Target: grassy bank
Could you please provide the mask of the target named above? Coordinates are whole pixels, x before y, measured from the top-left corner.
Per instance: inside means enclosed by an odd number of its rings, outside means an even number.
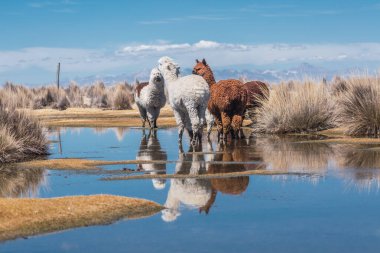
[[[155,202],[139,199],[108,195],[94,195],[92,196],[78,196],[44,199],[29,199],[23,198],[19,199],[5,198],[0,198],[0,241],[8,240],[23,237],[63,230],[78,227],[94,225],[107,224],[123,218],[127,218],[131,219],[151,216],[164,208]]]
[[[60,111],[52,109],[28,110],[28,111],[39,119],[43,125],[51,127],[139,127],[142,125],[139,113],[137,109],[125,110],[106,110],[94,108],[70,108],[64,111]],[[171,127],[176,125],[172,110],[169,106],[165,106],[161,111],[160,116],[157,123],[159,127]]]

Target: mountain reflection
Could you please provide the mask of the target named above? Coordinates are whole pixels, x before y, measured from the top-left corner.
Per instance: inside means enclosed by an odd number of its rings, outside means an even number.
[[[143,130],[142,138],[141,139],[138,153],[135,160],[160,160],[167,161],[167,156],[166,152],[162,149],[159,141],[157,137],[157,130],[151,130],[147,136],[145,130]],[[149,172],[149,173],[154,175],[157,174],[166,174],[166,163],[159,164],[153,163],[149,163],[147,164],[138,164],[136,170]],[[152,179],[152,181],[154,188],[159,190],[165,188],[166,180],[164,179]]]

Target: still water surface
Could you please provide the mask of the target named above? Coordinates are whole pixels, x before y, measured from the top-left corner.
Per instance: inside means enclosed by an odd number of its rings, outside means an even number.
[[[319,136],[311,138],[256,137],[219,146],[213,138],[211,143],[205,142],[193,152],[189,152],[188,139],[184,139],[183,153],[179,150],[176,129],[161,129],[154,133],[136,128],[117,129],[65,128],[51,133],[51,140],[62,140],[51,145],[51,158],[75,157],[104,160],[166,160],[174,162],[165,164],[120,165],[105,166],[100,171],[72,171],[39,169],[25,170],[5,168],[1,169],[0,195],[6,197],[51,197],[71,195],[112,194],[149,199],[165,205],[167,209],[151,217],[137,220],[123,220],[107,226],[96,226],[69,230],[51,234],[10,241],[0,244],[0,252],[203,252],[380,252],[380,197],[379,193],[380,171],[380,147],[376,145],[365,145],[316,143],[309,140],[324,138]],[[174,173],[191,174],[229,172],[259,169],[278,169],[307,174],[300,176],[244,176],[232,178],[202,179],[154,179],[119,181],[100,181],[101,178],[124,174],[126,169],[143,171],[154,174]],[[215,164],[207,161],[219,161],[224,163]]]

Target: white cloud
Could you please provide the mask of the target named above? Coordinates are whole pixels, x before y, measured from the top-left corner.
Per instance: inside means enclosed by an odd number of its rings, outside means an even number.
[[[147,52],[152,51],[156,51],[161,52],[176,49],[187,49],[191,47],[191,45],[187,43],[182,43],[184,44],[162,44],[152,45],[144,44],[133,46],[127,46],[122,49],[122,52],[127,53],[131,53],[131,54]]]
[[[12,79],[7,73],[22,73],[27,70],[37,69],[54,72],[57,62],[61,62],[65,72],[75,75],[95,74],[109,72],[118,72],[126,73],[156,66],[159,57],[167,55],[175,59],[183,67],[192,67],[195,59],[206,58],[212,67],[247,65],[263,66],[281,64],[295,64],[306,62],[317,64],[334,63],[338,66],[342,63],[354,66],[362,66],[367,63],[374,63],[380,67],[380,43],[311,44],[244,44],[224,43],[213,41],[202,40],[195,43],[170,43],[166,41],[159,41],[153,44],[140,44],[128,45],[118,50],[112,51],[93,49],[67,48],[53,48],[39,47],[8,51],[0,51],[0,70],[1,78]]]
[[[348,60],[355,61],[380,61],[380,43],[358,43],[336,44],[241,44],[221,43],[213,41],[202,40],[192,44],[187,43],[179,44],[162,43],[158,44],[145,44],[125,47],[119,52],[122,56],[127,54],[139,55],[145,58],[149,56],[153,58],[164,54],[168,54],[175,58],[183,59],[187,61],[188,58],[205,57],[215,60],[215,64],[221,66],[240,64],[247,64],[262,65],[273,64],[281,62],[297,62],[308,61],[319,62]]]
[[[220,45],[221,44],[213,41],[209,41],[201,40],[193,45],[195,46],[193,47],[201,49],[210,48],[218,48]]]

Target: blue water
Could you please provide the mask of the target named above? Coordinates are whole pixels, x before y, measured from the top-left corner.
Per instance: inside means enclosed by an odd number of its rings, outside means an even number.
[[[100,134],[91,129],[82,129],[78,132],[67,129],[61,132],[62,154],[59,154],[58,143],[53,144],[51,157],[99,157],[93,159],[120,160],[136,159],[141,154],[154,157],[165,157],[178,163],[170,163],[158,169],[171,173],[192,171],[195,167],[200,171],[238,171],[260,167],[267,169],[286,169],[293,172],[310,172],[313,176],[254,176],[224,179],[186,181],[175,179],[155,183],[151,180],[101,181],[103,177],[115,176],[109,170],[119,170],[126,165],[106,166],[105,170],[94,172],[46,171],[42,174],[36,195],[42,197],[103,193],[150,199],[170,208],[149,218],[134,220],[122,220],[110,225],[87,227],[0,243],[0,252],[380,252],[380,196],[378,191],[380,154],[376,146],[357,145],[303,144],[298,140],[267,137],[259,137],[219,147],[213,139],[212,148],[205,142],[201,150],[217,152],[212,157],[201,154],[187,154],[185,158],[179,158],[176,129],[160,129],[148,145],[141,129],[127,129],[122,138],[116,136],[114,130],[109,129]],[[220,161],[256,161],[254,164],[209,165],[203,161],[211,160]],[[215,198],[208,210],[208,214],[198,211],[206,201],[211,199],[213,192]],[[186,152],[189,148],[186,143],[183,148]],[[137,165],[127,165],[134,170]]]

